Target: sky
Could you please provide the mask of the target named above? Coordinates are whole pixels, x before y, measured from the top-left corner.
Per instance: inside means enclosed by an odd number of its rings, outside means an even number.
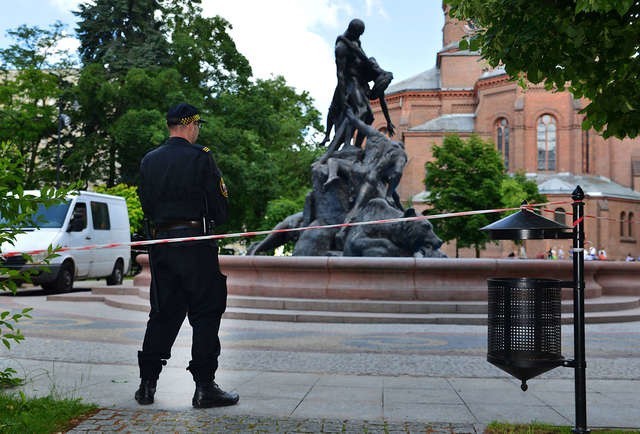
[[[442,46],[442,0],[202,0],[203,13],[207,16],[220,15],[229,21],[233,27],[230,33],[241,53],[248,59],[257,78],[268,78],[274,75],[283,75],[288,83],[299,91],[309,91],[321,113],[326,113],[336,82],[333,50],[336,37],[343,33],[352,18],[361,18],[365,23],[365,32],[360,39],[366,55],[376,58],[381,67],[394,73],[394,83],[434,67],[437,52]],[[76,48],[77,42],[72,38],[75,33],[76,18],[72,13],[83,0],[1,0],[6,3],[0,18],[0,48],[5,48],[12,42],[5,32],[23,24],[47,28],[58,20],[65,24],[70,37],[66,44]]]

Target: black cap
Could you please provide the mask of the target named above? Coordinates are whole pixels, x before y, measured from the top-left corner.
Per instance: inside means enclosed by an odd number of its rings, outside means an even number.
[[[187,125],[193,122],[198,121],[205,124],[205,121],[201,119],[199,112],[197,108],[189,104],[185,103],[180,103],[180,104],[173,106],[168,110],[166,118],[168,125]]]

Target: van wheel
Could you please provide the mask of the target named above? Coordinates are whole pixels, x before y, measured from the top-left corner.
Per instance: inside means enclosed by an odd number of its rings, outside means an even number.
[[[123,276],[124,272],[123,261],[120,259],[118,259],[115,264],[111,275],[106,278],[107,285],[121,285],[123,281]]]
[[[45,283],[41,285],[44,290],[48,292],[65,292],[73,290],[73,285],[75,270],[72,262],[66,261],[62,265],[55,280],[51,282]]]

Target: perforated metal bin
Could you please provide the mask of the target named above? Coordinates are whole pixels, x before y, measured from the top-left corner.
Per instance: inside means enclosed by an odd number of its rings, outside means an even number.
[[[561,281],[553,279],[513,278],[489,278],[488,283],[488,346],[487,361],[522,381],[521,390],[527,390],[527,380],[563,364],[564,359],[561,354]]]

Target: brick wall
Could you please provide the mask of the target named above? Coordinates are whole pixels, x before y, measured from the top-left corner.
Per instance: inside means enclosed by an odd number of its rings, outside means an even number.
[[[404,203],[424,190],[425,163],[432,158],[432,145],[442,143],[445,132],[421,132],[408,130],[445,114],[475,113],[475,133],[486,139],[495,140],[495,121],[502,117],[508,120],[510,132],[510,171],[538,172],[536,135],[538,119],[545,114],[553,115],[557,123],[556,172],[566,172],[606,177],[621,185],[636,189],[640,187],[640,169],[632,171],[633,161],[640,167],[640,139],[629,140],[607,139],[592,131],[587,134],[580,128],[584,116],[578,112],[588,103],[582,100],[576,100],[567,92],[550,93],[538,84],[523,90],[503,74],[483,75],[489,68],[473,53],[460,54],[452,43],[460,39],[465,33],[465,25],[445,17],[443,32],[443,50],[438,54],[437,64],[440,68],[441,89],[400,91],[387,97],[391,116],[397,128],[397,138],[405,142],[408,160],[398,192]],[[586,222],[587,238],[597,245],[606,248],[611,258],[622,259],[629,253],[640,256],[640,246],[635,240],[640,232],[640,225],[635,225],[635,236],[620,237],[620,212],[632,212],[636,220],[640,219],[640,203],[621,199],[600,200],[587,198],[586,214],[599,217]],[[503,243],[497,246],[492,245],[482,254],[491,257],[505,257],[513,248],[513,243]],[[547,250],[558,242],[542,240],[526,242],[530,247],[530,257]],[[385,125],[378,103],[374,102],[375,125],[378,129]],[[455,251],[455,246],[446,246],[442,249],[451,256]],[[464,257],[473,257],[473,251],[466,249],[461,252]],[[415,204],[419,212],[425,206]],[[425,65],[430,63],[426,58]]]

